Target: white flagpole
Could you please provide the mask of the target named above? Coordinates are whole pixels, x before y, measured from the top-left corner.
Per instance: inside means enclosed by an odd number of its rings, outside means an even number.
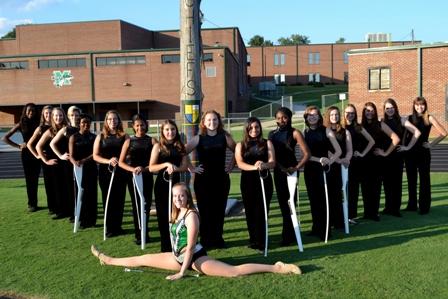
[[[264,182],[263,178],[261,174],[261,171],[259,171],[259,176],[262,190],[263,202],[264,211],[265,223],[265,241],[264,256],[267,257],[268,247],[268,218],[267,211],[266,196]]]
[[[325,191],[326,201],[326,228],[325,239],[325,243],[329,242],[328,241],[329,231],[329,203],[328,188],[325,170],[323,168],[323,175]]]
[[[112,172],[108,189],[106,201],[104,213],[104,219],[103,224],[104,222],[103,233],[103,239],[105,242],[106,238],[106,223],[108,207],[110,195],[111,189],[113,182],[116,169],[116,167],[114,167]]]
[[[82,198],[84,190],[83,190],[82,186],[82,182],[83,166],[78,166],[74,165],[74,176],[76,181],[77,187],[77,197],[75,207],[75,216],[74,227],[73,232],[76,233],[79,227],[80,217],[81,208],[82,202]]]
[[[137,175],[133,173],[133,180],[140,198],[140,207],[141,217],[140,215],[141,222],[140,220],[141,226],[141,250],[145,249],[146,241],[146,212],[145,205],[146,203],[145,198],[143,192],[143,181],[142,174]]]
[[[300,225],[298,221],[297,214],[295,207],[294,198],[294,194],[297,187],[297,172],[295,172],[287,176],[287,180],[288,188],[290,196],[288,202],[290,213],[291,218],[294,229],[297,242],[298,246],[300,252],[303,252],[303,245],[301,237],[300,229]]]
[[[342,188],[344,200],[343,201],[343,211],[344,219],[345,233],[349,235],[349,227],[348,208],[347,188],[348,184],[348,168],[343,165],[341,165],[341,166]]]

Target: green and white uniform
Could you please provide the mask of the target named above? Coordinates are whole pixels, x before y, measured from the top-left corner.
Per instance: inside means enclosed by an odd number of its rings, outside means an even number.
[[[172,251],[176,259],[179,263],[183,263],[184,259],[184,254],[183,250],[187,245],[188,240],[187,229],[185,222],[186,216],[191,212],[188,211],[183,218],[172,224],[170,224],[170,234],[172,249]],[[194,248],[193,254],[195,254],[203,248],[201,244],[197,242]]]

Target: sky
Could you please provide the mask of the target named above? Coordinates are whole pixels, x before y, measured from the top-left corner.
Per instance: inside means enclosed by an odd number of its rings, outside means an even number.
[[[348,42],[364,42],[366,33],[390,33],[393,40],[411,40],[413,29],[415,39],[426,43],[443,42],[448,41],[448,1],[444,0],[384,0],[366,1],[358,0],[332,1],[328,0],[316,1],[284,0],[201,0],[201,10],[205,16],[202,28],[238,27],[246,44],[255,35],[261,35],[267,40],[277,43],[278,38],[298,34],[308,36],[312,43],[332,43],[342,37]],[[0,37],[11,30],[16,24],[33,23],[37,24],[66,22],[120,19],[150,30],[170,30],[179,28],[179,0],[108,0],[0,0]]]

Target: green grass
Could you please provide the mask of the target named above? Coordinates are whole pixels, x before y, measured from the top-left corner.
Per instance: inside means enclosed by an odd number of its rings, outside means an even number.
[[[45,209],[31,214],[26,212],[24,180],[20,179],[0,180],[0,219],[2,227],[0,234],[0,294],[40,298],[170,298],[177,296],[187,298],[345,298],[448,298],[448,289],[446,279],[448,275],[448,227],[447,223],[448,207],[448,173],[432,174],[433,192],[433,206],[429,215],[423,216],[409,212],[402,218],[383,216],[379,223],[361,221],[359,225],[351,227],[352,233],[348,236],[337,230],[327,245],[304,234],[310,230],[310,215],[307,197],[302,176],[300,182],[300,211],[305,252],[299,253],[295,246],[279,247],[281,225],[280,214],[274,193],[269,221],[270,249],[267,259],[247,247],[248,235],[244,217],[226,218],[225,237],[230,249],[209,251],[210,255],[232,264],[251,262],[273,263],[278,260],[299,264],[305,274],[301,276],[261,274],[233,279],[202,276],[198,278],[190,277],[174,282],[164,280],[169,271],[145,269],[143,273],[125,272],[119,267],[101,267],[89,250],[90,244],[96,244],[108,254],[119,256],[156,252],[160,249],[155,217],[150,218],[150,230],[151,242],[145,251],[141,251],[133,242],[132,224],[129,212],[131,204],[127,201],[125,223],[126,235],[102,241],[102,221],[98,220],[98,227],[81,231],[76,234],[72,234],[72,225],[66,220],[51,220]],[[231,197],[239,198],[239,174],[232,174]],[[42,184],[39,198],[44,198]]]

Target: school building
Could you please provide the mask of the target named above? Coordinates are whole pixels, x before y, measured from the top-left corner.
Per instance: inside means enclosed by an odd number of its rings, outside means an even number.
[[[23,104],[33,102],[39,105],[62,105],[64,109],[75,103],[85,112],[96,116],[97,121],[103,119],[106,111],[113,108],[119,111],[123,119],[130,119],[137,111],[150,119],[174,118],[179,111],[180,101],[180,49],[179,30],[159,31],[151,31],[121,20],[102,21],[22,25],[16,26],[16,39],[0,39],[0,124],[9,125],[18,121]],[[249,91],[246,64],[247,51],[238,28],[222,28],[218,29],[202,29],[203,55],[202,72],[203,110],[214,109],[223,115],[246,107]]]
[[[412,113],[412,102],[418,96],[424,96],[428,103],[428,111],[438,119],[444,126],[448,127],[448,43],[426,45],[422,44],[381,48],[361,49],[349,51],[349,94],[350,102],[356,105],[359,117],[364,104],[369,101],[374,102],[378,109],[379,116],[383,118],[383,103],[388,97],[396,100],[400,110],[400,114],[404,116]]]

